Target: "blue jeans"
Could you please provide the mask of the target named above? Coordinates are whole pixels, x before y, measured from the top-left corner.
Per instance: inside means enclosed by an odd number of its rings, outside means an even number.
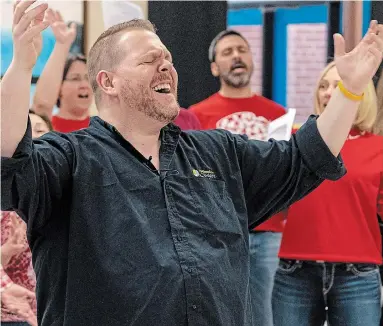
[[[250,268],[250,290],[252,302],[253,326],[273,326],[271,299],[275,273],[278,266],[278,253],[281,241],[282,235],[281,233],[269,232],[259,232],[255,233],[250,233],[249,238]]]
[[[293,326],[297,325],[312,326],[322,326],[327,318],[329,326],[379,326],[381,311],[380,303],[381,297],[381,282],[378,265],[368,264],[332,263],[321,263],[281,259],[276,273],[272,299],[274,326]]]

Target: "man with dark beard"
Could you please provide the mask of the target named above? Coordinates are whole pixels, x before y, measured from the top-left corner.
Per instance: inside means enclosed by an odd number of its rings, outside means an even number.
[[[43,3],[25,12],[34,1],[17,1],[13,23],[14,58],[1,83],[2,106],[1,111],[1,210],[16,210],[27,223],[27,232],[37,278],[38,325],[106,325],[249,326],[253,324],[249,297],[248,224],[255,225],[301,198],[326,179],[336,180],[344,175],[345,169],[338,155],[354,120],[363,90],[382,61],[383,38],[376,35],[379,29],[375,21],[369,34],[353,52],[345,54],[343,38],[339,35],[335,39],[337,67],[345,88],[335,90],[325,112],[318,119],[311,117],[289,142],[259,142],[221,130],[182,132],[172,122],[178,114],[177,93],[177,73],[172,63],[171,55],[148,20],[134,20],[111,27],[100,36],[89,52],[88,61],[89,77],[96,99],[100,117],[93,117],[88,128],[68,133],[49,133],[33,141],[28,116],[31,75],[42,45],[41,31],[49,25],[43,19],[47,4]]]
[[[267,140],[268,123],[286,113],[284,108],[272,101],[253,93],[250,84],[253,68],[252,53],[248,42],[239,32],[232,30],[225,30],[217,35],[212,42],[209,51],[209,59],[211,63],[212,76],[219,77],[221,85],[219,92],[214,94],[200,103],[191,106],[190,110],[195,113],[201,123],[202,129],[209,129],[218,128],[225,129],[238,134],[245,134],[251,139]],[[250,268],[250,287],[252,299],[252,305],[253,321],[255,326],[273,326],[271,300],[275,273],[278,266],[278,252],[281,241],[285,214],[281,212],[256,228],[251,230],[249,236]]]

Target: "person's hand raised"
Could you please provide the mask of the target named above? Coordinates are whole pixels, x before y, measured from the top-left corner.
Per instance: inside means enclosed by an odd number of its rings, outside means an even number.
[[[14,13],[12,30],[13,36],[13,63],[23,69],[32,70],[42,49],[42,37],[41,32],[49,26],[49,22],[44,19],[45,12],[48,7],[48,5],[44,3],[37,6],[27,12],[25,11],[37,0],[29,1],[24,1],[17,0],[14,6]]]
[[[65,22],[59,11],[56,11],[50,8],[46,11],[46,15],[45,17],[50,24],[51,28],[53,32],[57,42],[61,44],[72,45],[76,37],[76,23],[71,23],[69,27]]]
[[[358,45],[353,50],[348,53],[345,52],[345,41],[341,34],[334,34],[334,54],[336,67],[343,84],[347,90],[357,95],[361,95],[375,74],[382,61],[383,43],[383,25],[377,23],[377,21],[371,21],[369,29],[364,37]]]

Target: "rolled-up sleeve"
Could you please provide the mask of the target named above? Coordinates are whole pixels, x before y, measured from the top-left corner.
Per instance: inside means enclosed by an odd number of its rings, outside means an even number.
[[[297,146],[305,163],[311,171],[315,172],[317,176],[321,177],[321,178],[335,181],[342,177],[346,172],[341,156],[335,157],[330,150],[322,138],[317,127],[316,118],[315,116],[311,116],[307,122],[299,129],[295,135],[296,146]]]
[[[63,197],[66,188],[70,185],[71,177],[71,167],[73,160],[73,151],[69,141],[64,137],[58,134],[52,133],[45,135],[37,140],[32,140],[30,122],[28,122],[28,126],[25,134],[12,157],[1,157],[1,210],[6,211],[12,210],[17,212],[24,221],[28,223],[28,228],[39,228],[44,226],[50,217],[53,203],[57,202]]]
[[[257,226],[276,213],[286,208],[312,191],[326,179],[331,180],[336,180],[342,177],[346,172],[342,159],[333,155],[319,133],[315,117],[311,116],[298,132],[288,142],[271,140],[267,142],[247,140],[242,156],[242,174],[244,187],[249,214],[249,223],[251,227]]]

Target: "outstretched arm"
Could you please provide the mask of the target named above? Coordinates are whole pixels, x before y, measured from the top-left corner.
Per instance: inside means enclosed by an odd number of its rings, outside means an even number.
[[[322,183],[325,179],[336,180],[343,176],[346,171],[341,159],[337,158],[355,120],[362,93],[374,75],[382,60],[383,42],[383,27],[374,21],[371,25],[368,33],[356,48],[349,53],[344,53],[344,39],[339,35],[335,35],[335,56],[336,66],[344,87],[342,91],[339,87],[333,94],[325,110],[318,119],[312,117],[294,134],[289,142],[280,142],[272,140],[268,142],[247,141],[243,147],[239,141],[239,147],[244,148],[241,159],[242,165],[241,169],[249,214],[253,219],[249,221],[251,225],[259,224],[274,214],[286,208],[309,193]]]
[[[50,24],[56,39],[56,42],[53,50],[36,85],[35,95],[33,101],[33,107],[36,112],[47,116],[51,119],[53,109],[58,99],[60,90],[65,63],[70,50],[70,48],[76,36],[76,27],[74,23],[68,28],[60,13],[51,9],[47,9],[46,18]]]
[[[1,146],[1,210],[6,211],[10,210],[15,211],[27,222],[28,228],[40,228],[44,226],[51,216],[53,206],[58,204],[65,195],[65,189],[70,186],[73,149],[68,139],[54,134],[49,134],[33,142],[31,128],[28,118],[30,85],[33,67],[41,50],[41,32],[49,25],[43,19],[47,4],[42,4],[33,9],[26,11],[35,1],[18,1],[15,6],[15,12],[13,28],[14,56],[10,69],[7,71],[1,84],[2,97],[1,118],[1,129],[2,133]]]
[[[41,32],[48,27],[49,23],[43,20],[47,5],[41,4],[27,12],[28,7],[36,1],[17,1],[14,6],[13,33],[14,55],[10,66],[5,74],[0,86],[1,90],[1,155],[9,157],[12,156],[25,133],[27,126],[30,96],[30,87],[32,75],[32,70],[40,53],[42,45],[42,41]]]

